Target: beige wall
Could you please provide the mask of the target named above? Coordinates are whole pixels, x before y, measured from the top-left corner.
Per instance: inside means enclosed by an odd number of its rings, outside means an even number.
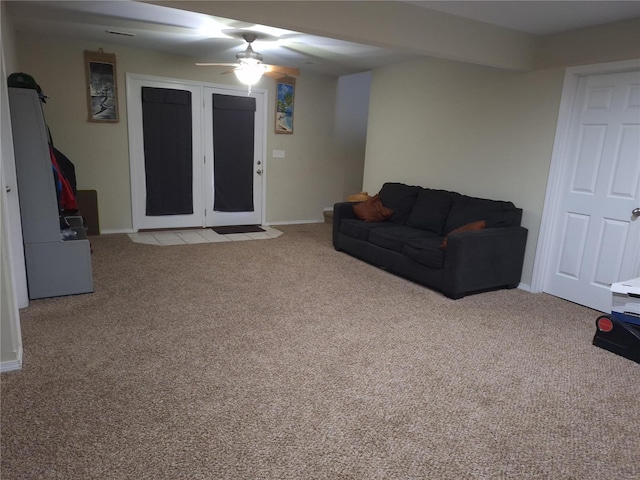
[[[467,194],[512,200],[525,211],[523,223],[530,231],[522,282],[530,283],[565,66],[630,58],[639,54],[636,20],[538,38],[424,11],[416,7],[385,2],[249,2],[209,2],[176,2],[177,7],[232,17],[385,46],[415,46],[414,52],[469,61],[464,63],[433,58],[376,69],[373,74],[363,188],[375,193],[384,181],[395,180],[457,190]],[[56,143],[77,165],[80,188],[98,188],[102,228],[110,231],[131,228],[128,154],[126,144],[126,117],[123,80],[125,71],[219,83],[234,80],[192,66],[192,59],[118,47],[17,36],[19,68],[33,73],[52,98],[45,109]],[[273,105],[269,106],[268,153],[273,149],[286,149],[287,159],[267,159],[267,222],[320,220],[321,211],[344,196],[343,184],[358,184],[353,162],[345,164],[333,131],[337,79],[303,74],[297,88],[295,135],[273,135]],[[82,50],[100,48],[117,53],[122,123],[115,125],[87,123]],[[274,82],[264,79],[258,87],[268,88],[273,99]],[[540,70],[523,73],[514,72],[535,64]],[[475,64],[502,65],[512,71],[483,67]],[[434,28],[405,28],[413,23]]]
[[[522,282],[530,284],[536,244],[542,211],[563,79],[563,69],[518,73],[442,60],[431,59],[374,70],[373,76],[363,189],[376,193],[385,181],[396,181],[428,187],[453,190],[468,195],[511,201],[524,210],[523,225],[530,230]]]
[[[364,177],[364,189],[376,193],[385,181],[398,181],[430,187],[456,190],[464,194],[512,201],[524,210],[522,223],[529,231],[522,281],[528,286],[531,282],[564,75],[565,66],[629,59],[640,56],[639,20],[631,20],[538,38],[536,59],[539,69],[527,72],[516,72],[445,60],[428,59],[375,69],[373,75]]]
[[[610,23],[598,26],[542,36],[537,41],[534,66],[538,69],[562,66],[569,66],[601,63],[636,58],[640,58],[640,18]]]
[[[7,14],[6,8],[7,10],[6,2],[0,2],[1,35],[1,40],[4,62],[7,72],[13,72],[16,66],[15,37],[16,33],[11,22],[10,18]]]
[[[363,173],[367,134],[368,115],[371,83],[371,72],[365,72],[341,77],[338,81],[338,93],[336,101],[336,115],[334,123],[336,141],[340,146],[340,153],[344,158],[341,163],[346,167],[342,181],[342,192],[343,199],[362,190]]]
[[[125,86],[125,72],[222,84],[236,82],[232,75],[219,75],[224,68],[195,67],[193,58],[123,47],[62,40],[57,38],[35,38],[18,33],[17,40],[19,68],[33,75],[50,98],[45,106],[45,112],[55,145],[75,164],[79,189],[97,189],[101,229],[107,231],[120,231],[132,228]],[[334,180],[342,177],[346,168],[339,160],[333,138],[333,124],[337,78],[304,74],[296,82],[294,135],[275,135],[274,128],[275,81],[265,76],[256,87],[268,89],[269,100],[266,170],[266,220],[271,223],[309,221],[321,221],[323,210],[342,198],[341,186]],[[83,51],[99,49],[116,54],[120,113],[120,124],[87,123],[87,113]],[[286,159],[270,159],[272,149],[286,150]]]
[[[268,153],[273,149],[285,150],[286,158],[267,159],[267,222],[323,221],[323,210],[342,199],[342,184],[341,179],[345,170],[334,137],[333,126],[337,83],[337,79],[303,74],[295,86],[294,135],[272,135],[268,142]],[[269,132],[273,132],[274,103],[270,100],[269,113]]]

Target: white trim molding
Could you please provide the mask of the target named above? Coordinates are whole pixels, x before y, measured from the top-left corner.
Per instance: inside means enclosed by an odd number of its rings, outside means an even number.
[[[524,291],[528,292],[532,292],[531,287],[529,284],[524,283],[520,282],[517,288]]]
[[[0,373],[3,373],[22,369],[23,360],[23,356],[22,347],[17,350],[15,359],[11,360],[4,361],[0,363]]]
[[[571,67],[566,69],[562,92],[555,137],[541,222],[533,269],[530,291],[534,293],[543,292],[544,280],[548,267],[548,261],[550,256],[552,231],[552,223],[557,213],[557,205],[560,195],[561,173],[564,169],[567,161],[565,153],[568,147],[570,122],[576,96],[578,83],[580,77],[599,74],[620,73],[628,71],[640,70],[640,59]]]
[[[100,235],[123,234],[137,233],[134,229],[130,228],[127,229],[115,229],[101,230]]]

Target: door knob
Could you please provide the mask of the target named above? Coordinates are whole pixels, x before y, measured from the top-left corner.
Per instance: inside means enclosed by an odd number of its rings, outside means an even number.
[[[262,175],[262,170],[260,169],[259,168],[256,172],[257,174]]]
[[[640,216],[640,208],[634,208],[636,209],[632,210],[632,215],[638,217],[636,216]]]

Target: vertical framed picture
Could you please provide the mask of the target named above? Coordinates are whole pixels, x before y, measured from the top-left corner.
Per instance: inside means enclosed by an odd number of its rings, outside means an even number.
[[[118,110],[116,63],[115,54],[104,53],[101,49],[97,52],[89,51],[84,51],[87,88],[88,121],[93,122],[109,122],[114,123],[119,121]]]
[[[293,134],[294,107],[295,87],[295,78],[286,77],[277,81],[276,104],[275,133],[278,134]]]

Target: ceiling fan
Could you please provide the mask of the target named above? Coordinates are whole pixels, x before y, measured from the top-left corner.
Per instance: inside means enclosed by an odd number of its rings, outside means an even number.
[[[276,79],[280,79],[286,77],[298,77],[300,74],[298,68],[292,67],[264,64],[262,55],[254,51],[251,45],[258,37],[255,33],[244,32],[241,36],[248,44],[246,50],[236,54],[237,63],[196,63],[197,66],[227,66],[235,68],[222,73],[224,74],[234,73],[240,82],[248,85],[251,94],[251,86],[259,81],[263,74]]]

